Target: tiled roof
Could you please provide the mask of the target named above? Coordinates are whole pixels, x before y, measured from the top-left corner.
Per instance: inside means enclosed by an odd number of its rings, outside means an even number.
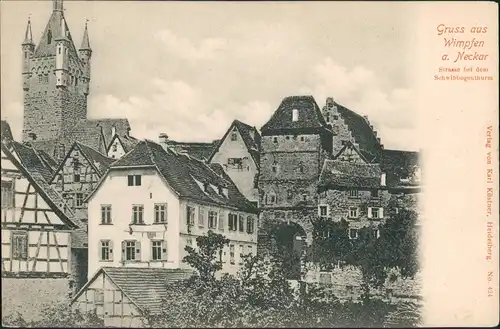
[[[70,45],[69,50],[70,56],[75,58],[79,58],[72,37],[65,19],[63,13],[60,11],[53,11],[51,15],[41,38],[35,50],[35,57],[48,56],[54,56],[56,53],[56,44],[55,40],[62,36],[62,26],[61,21],[64,19],[65,30],[67,31],[67,36]]]
[[[128,152],[134,148],[134,147],[141,141],[136,138],[131,136],[125,135],[126,136],[119,137],[125,152]],[[109,144],[108,147],[110,146]]]
[[[370,161],[375,158],[379,158],[379,154],[381,150],[380,144],[377,139],[370,125],[364,117],[352,111],[341,105],[336,104],[338,112],[341,115],[352,134],[356,142],[360,146],[360,150],[367,160]]]
[[[98,122],[94,120],[80,120],[70,129],[64,131],[61,137],[61,142],[65,143],[67,150],[75,142],[86,145],[96,150],[102,150],[104,146],[103,135],[100,127]]]
[[[147,140],[139,143],[133,150],[111,165],[111,168],[145,166],[157,168],[159,172],[168,183],[176,192],[179,196],[227,207],[231,207],[250,212],[257,213],[257,209],[243,197],[239,191],[231,188],[232,183],[225,177],[203,162],[185,154],[179,154],[169,149],[165,149],[160,145],[151,141]],[[210,184],[218,187],[228,188],[228,197],[223,196],[211,187]],[[201,184],[209,184],[206,192],[199,186],[197,182]]]
[[[296,129],[311,129],[326,128],[327,126],[320,109],[312,96],[291,96],[285,98],[271,117],[267,123],[262,126],[261,130],[262,134],[268,134],[274,131]],[[293,109],[299,109],[298,120],[296,121],[292,121],[292,113]]]
[[[39,156],[44,162],[47,165],[54,171],[56,170],[58,166],[57,161],[52,158],[49,154],[42,150],[36,150]]]
[[[107,157],[99,152],[85,145],[81,144],[77,142],[78,146],[79,147],[81,151],[87,159],[95,164],[95,163],[99,163],[98,169],[101,174],[103,174],[115,160]]]
[[[14,140],[10,126],[6,120],[1,120],[1,138],[2,140],[6,139],[10,140]]]
[[[416,168],[419,167],[419,152],[395,150],[383,150],[382,154],[381,165],[383,171],[386,172],[387,176],[386,182],[388,187],[411,186],[419,185],[419,183],[407,179],[412,177]]]
[[[112,138],[114,137],[112,128],[115,127],[115,134],[119,135],[120,137],[124,136],[128,136],[130,129],[130,125],[128,119],[124,118],[105,118],[101,119],[88,119],[89,124],[98,126],[102,127],[102,131],[107,149],[107,148],[111,142]]]
[[[187,152],[191,156],[203,161],[208,160],[213,151],[217,144],[218,144],[219,140],[214,141],[210,143],[194,142],[181,142],[170,140],[167,143],[168,147],[173,147],[177,152],[182,150]]]
[[[127,297],[142,310],[151,312],[152,314],[156,314],[160,312],[162,303],[167,294],[167,284],[173,282],[190,278],[194,272],[188,269],[147,268],[121,267],[103,267],[102,270],[118,288],[122,290]],[[94,277],[97,277],[102,271],[98,271]]]
[[[27,179],[31,182],[39,194],[44,198],[47,203],[58,215],[61,220],[72,227],[72,228],[78,226],[78,221],[74,219],[74,214],[66,204],[61,195],[50,186],[47,181],[50,170],[38,156],[36,151],[32,148],[16,142],[11,143],[12,150],[17,156],[19,160],[19,169],[23,172]],[[7,155],[12,154],[3,143],[2,148]],[[14,156],[12,160],[14,164],[18,163]]]
[[[357,188],[378,188],[381,184],[381,176],[382,172],[378,164],[361,164],[335,160],[326,160],[323,166],[319,181],[319,187],[326,187]]]
[[[256,128],[242,122],[238,120],[234,120],[227,131],[223,137],[216,145],[212,152],[209,156],[208,161],[212,161],[211,160],[231,131],[236,127],[248,151],[252,157],[258,168],[260,165],[260,141],[261,137],[260,134]]]
[[[50,156],[55,159],[57,154],[56,153],[55,146],[59,144],[58,140],[42,141],[37,141],[39,140],[35,141],[30,141],[29,144],[30,145],[38,151],[42,151]]]

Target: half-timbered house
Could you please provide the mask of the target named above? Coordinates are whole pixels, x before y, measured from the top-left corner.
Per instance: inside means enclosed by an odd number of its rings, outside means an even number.
[[[83,144],[75,142],[70,149],[50,180],[50,183],[55,190],[60,193],[75,214],[75,216],[85,222],[87,221],[87,208],[84,200],[92,191],[99,180],[104,174],[114,160]]]
[[[28,319],[40,312],[43,305],[67,297],[78,278],[75,268],[76,259],[72,256],[72,234],[80,226],[71,209],[66,204],[62,197],[48,184],[48,180],[53,173],[51,168],[32,147],[12,141],[4,141],[1,145],[1,226],[2,248],[2,311],[7,313],[18,311]]]

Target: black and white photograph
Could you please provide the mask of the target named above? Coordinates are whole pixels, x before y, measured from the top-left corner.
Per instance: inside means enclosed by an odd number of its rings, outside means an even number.
[[[426,168],[416,123],[418,111],[414,45],[416,16],[413,7],[400,2],[288,2],[50,1],[1,1],[1,169],[2,325],[6,327],[220,327],[414,327],[423,325],[421,238],[425,216],[422,201]]]

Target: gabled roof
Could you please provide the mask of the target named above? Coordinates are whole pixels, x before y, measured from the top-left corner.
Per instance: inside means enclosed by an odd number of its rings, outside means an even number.
[[[50,56],[56,56],[56,44],[55,40],[63,36],[63,32],[62,28],[63,24],[67,33],[67,38],[69,41],[69,52],[70,56],[79,59],[72,37],[62,11],[53,11],[46,26],[42,36],[35,50],[35,57]]]
[[[218,142],[216,147],[213,150],[211,154],[208,159],[208,162],[210,162],[230,133],[232,131],[236,128],[238,131],[248,151],[252,157],[258,168],[260,165],[260,142],[261,136],[256,128],[242,122],[238,120],[234,120],[224,135],[222,139]]]
[[[212,153],[214,149],[219,142],[219,140],[216,140],[210,143],[196,142],[180,142],[172,140],[167,141],[167,146],[173,148],[176,152],[180,152],[185,151],[191,156],[198,159],[203,161],[207,161]]]
[[[379,188],[381,185],[381,176],[382,172],[378,164],[361,164],[335,160],[325,160],[319,180],[319,187],[327,188],[331,187],[348,188]]]
[[[344,152],[348,149],[351,149],[355,151],[361,158],[365,163],[369,163],[371,161],[368,161],[365,157],[351,141],[346,141],[345,144],[337,154],[333,156],[333,160],[337,160],[340,156],[342,156]]]
[[[122,291],[125,296],[141,310],[155,314],[160,313],[162,304],[167,292],[167,284],[173,282],[188,279],[194,274],[193,270],[187,269],[148,268],[121,267],[101,267],[94,275],[76,295],[71,302],[72,305],[84,291],[102,274],[106,276]]]
[[[253,204],[251,204],[236,188],[236,191],[229,188],[232,183],[225,178],[218,172],[214,171],[212,167],[197,159],[184,154],[179,154],[169,149],[165,149],[160,145],[151,141],[147,140],[139,143],[134,149],[112,164],[109,170],[124,168],[131,168],[142,167],[155,168],[166,182],[175,192],[180,197],[237,209],[254,213],[259,212]],[[219,191],[214,190],[210,185],[220,188],[228,188],[228,197],[220,194]],[[206,192],[199,184],[207,186]],[[94,192],[100,187],[98,185]],[[102,185],[104,178],[100,182]],[[91,194],[87,199],[93,195]]]
[[[120,137],[129,135],[130,125],[128,119],[124,118],[105,118],[101,119],[90,119],[86,120],[90,124],[102,127],[102,131],[104,138],[106,149],[107,150],[114,136],[113,133],[113,126],[115,129],[115,134],[119,135]]]
[[[290,96],[283,99],[277,110],[276,110],[267,123],[262,126],[261,131],[263,135],[271,134],[275,131],[286,130],[309,129],[327,128],[327,124],[324,119],[320,109],[316,102],[312,96]],[[298,121],[292,121],[292,113],[293,109],[299,110]]]
[[[15,152],[18,156],[23,166],[31,172],[35,172],[39,174],[43,178],[45,182],[49,182],[54,172],[53,168],[45,161],[42,158],[38,151],[33,148],[27,144],[22,144],[15,142],[12,143],[12,147]]]
[[[106,172],[109,167],[115,160],[107,157],[95,150],[89,147],[78,142],[74,142],[70,149],[67,151],[65,156],[60,163],[56,170],[54,170],[50,180],[48,181],[52,183],[64,166],[66,161],[73,151],[78,148],[82,155],[92,167],[97,175],[100,177]]]
[[[115,160],[110,158],[91,148],[85,145],[76,142],[79,148],[82,153],[87,159],[95,168],[98,174],[102,175],[109,167]],[[98,164],[98,166],[95,165]]]
[[[34,149],[16,142],[11,143],[12,151],[19,157],[19,162],[5,144],[1,144],[2,150],[9,158],[9,159],[23,174],[34,187],[39,194],[64,223],[71,228],[77,228],[79,223],[75,220],[74,215],[71,210],[67,207],[65,202],[61,195],[48,184],[44,175],[47,175],[47,168],[46,168]]]
[[[381,165],[382,169],[387,175],[387,186],[391,187],[414,186],[419,185],[419,182],[405,181],[405,179],[411,178],[415,171],[419,166],[419,152],[395,150],[383,150],[382,154]]]
[[[352,111],[341,105],[336,104],[338,112],[344,120],[356,142],[360,147],[360,152],[364,155],[367,160],[379,158],[379,154],[382,149],[370,125],[364,117]]]
[[[133,148],[141,141],[136,138],[128,135],[122,136],[115,134],[111,139],[109,142],[107,147],[106,152],[109,152],[110,149],[116,138],[117,139],[118,139],[125,152],[126,153],[133,149]]]
[[[3,141],[4,139],[13,140],[14,140],[10,126],[6,120],[1,120],[1,127],[0,125],[1,133],[1,140]]]
[[[54,171],[56,170],[58,166],[57,161],[52,158],[49,154],[42,150],[36,150],[36,151],[41,159],[42,159],[42,161]]]

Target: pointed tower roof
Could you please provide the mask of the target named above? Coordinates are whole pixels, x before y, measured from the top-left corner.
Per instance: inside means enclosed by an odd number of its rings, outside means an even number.
[[[26,29],[25,36],[23,43],[23,45],[31,44],[35,44],[33,43],[32,32],[30,19],[29,17]]]
[[[88,29],[87,27],[88,19],[85,24],[85,27],[82,41],[81,45],[80,50],[91,50],[88,33]]]
[[[42,56],[51,56],[56,54],[56,44],[55,40],[58,38],[65,37],[70,41],[69,51],[72,56],[77,56],[76,48],[73,41],[66,22],[64,18],[62,0],[53,0],[53,11],[50,17],[42,36],[40,41],[35,51],[35,57]]]

